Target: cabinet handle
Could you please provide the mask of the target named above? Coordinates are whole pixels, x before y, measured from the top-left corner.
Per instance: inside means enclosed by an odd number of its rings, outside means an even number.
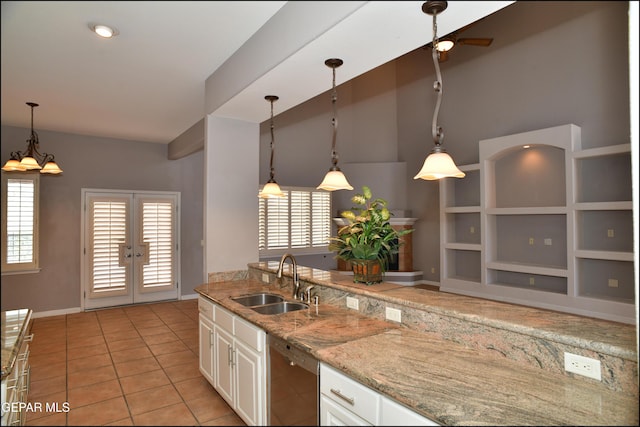
[[[213,341],[214,343],[213,336],[213,332],[211,329],[209,332],[209,337],[210,347],[213,347]]]
[[[345,401],[351,405],[354,406],[355,403],[353,398],[350,398],[344,395],[338,390],[331,388],[330,391],[334,394],[341,399]]]
[[[231,367],[235,366],[234,360],[233,359],[234,353],[233,349],[231,345],[228,345],[228,357],[229,362],[228,362]]]

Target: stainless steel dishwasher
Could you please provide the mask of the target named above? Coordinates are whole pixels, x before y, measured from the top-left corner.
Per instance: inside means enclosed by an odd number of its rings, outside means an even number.
[[[286,341],[268,334],[269,351],[268,394],[268,413],[269,425],[276,426],[319,426],[319,362],[311,355],[289,344]]]

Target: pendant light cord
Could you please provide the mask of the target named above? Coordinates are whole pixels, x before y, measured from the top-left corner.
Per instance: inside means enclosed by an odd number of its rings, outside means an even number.
[[[444,135],[442,127],[438,126],[437,121],[438,116],[443,94],[442,78],[438,59],[439,55],[437,49],[438,38],[437,37],[437,26],[436,19],[437,13],[433,13],[433,31],[432,54],[432,58],[434,63],[436,74],[436,80],[433,85],[435,91],[437,95],[437,99],[432,124],[432,135],[437,149],[440,148]]]
[[[270,133],[271,139],[270,146],[271,150],[270,159],[270,181],[274,181],[274,169],[273,165],[274,155],[274,132],[273,109],[273,103],[275,99],[271,98],[270,101],[271,106],[270,127]]]
[[[332,134],[332,154],[331,152],[332,159],[332,163],[333,167],[337,167],[338,160],[338,156],[336,150],[337,129],[338,125],[336,103],[337,99],[336,82],[336,67],[335,63],[332,67],[333,72],[332,87],[332,109],[333,113],[332,124],[333,129]]]

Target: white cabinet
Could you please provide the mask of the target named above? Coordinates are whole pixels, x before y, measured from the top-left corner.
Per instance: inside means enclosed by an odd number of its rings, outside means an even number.
[[[464,179],[444,179],[440,181],[441,257],[441,290],[445,291],[629,323],[635,322],[634,301],[630,144],[625,144],[581,150],[581,128],[570,124],[479,141],[479,163],[459,167],[468,174]]]
[[[216,306],[213,332],[214,368],[214,387],[218,392],[245,422],[249,425],[264,425],[267,419],[266,392],[266,336],[265,332],[240,318],[220,306]]]
[[[212,302],[200,297],[198,302],[199,310],[199,369],[203,376],[208,380],[211,385],[215,386],[214,375],[214,306]]]
[[[354,425],[408,425],[437,426],[438,424],[408,408],[352,379],[328,365],[321,363],[320,368],[320,419],[321,425],[335,426]]]
[[[11,371],[7,377],[2,380],[2,409],[1,426],[8,426],[25,425],[26,417],[26,406],[30,385],[30,367],[29,363],[30,343],[33,339],[33,335],[29,335],[24,337],[21,341],[15,343],[20,347]],[[3,360],[3,365],[8,361]],[[3,335],[3,346],[5,338]],[[25,330],[29,329],[25,326]],[[3,356],[5,356],[4,352],[3,348]]]

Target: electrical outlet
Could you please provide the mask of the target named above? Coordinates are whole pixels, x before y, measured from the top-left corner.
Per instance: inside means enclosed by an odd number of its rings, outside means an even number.
[[[359,301],[357,298],[351,297],[346,297],[346,303],[347,307],[352,309],[357,310],[359,309]]]
[[[529,280],[529,285],[535,285],[535,279],[534,277],[530,277]]]
[[[529,239],[529,245],[534,245],[534,239],[535,238],[531,237]]]
[[[401,323],[401,310],[396,309],[388,307],[386,307],[386,319],[400,323]]]
[[[262,273],[262,281],[265,283],[269,283],[269,274],[267,273]]]
[[[475,227],[471,226],[470,229],[470,234],[475,234]]]
[[[618,280],[616,279],[608,279],[608,287],[614,288],[618,288]]]
[[[588,377],[596,380],[601,381],[601,364],[599,360],[594,359],[566,352],[564,354],[564,363],[566,371]]]
[[[551,246],[552,244],[552,239],[550,238],[545,238],[544,241],[544,245]]]
[[[431,273],[434,274],[435,274],[435,267],[432,267],[431,269]]]
[[[609,238],[613,238],[614,236],[614,229],[608,229],[607,231],[607,235]]]

